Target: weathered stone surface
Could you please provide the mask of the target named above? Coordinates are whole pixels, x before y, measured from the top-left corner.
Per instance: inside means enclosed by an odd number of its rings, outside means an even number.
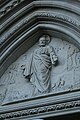
[[[1,43],[0,49],[1,51],[0,64],[0,118],[1,120],[5,119],[10,120],[10,119],[19,120],[28,120],[40,118],[48,119],[50,117],[51,120],[53,120],[54,116],[61,116],[64,120],[63,116],[71,114],[76,114],[80,116],[78,113],[80,113],[80,4],[79,0],[75,1],[71,0],[33,0],[6,0],[2,0],[0,7],[1,7],[0,12],[0,20],[1,26],[0,35],[0,45]],[[51,60],[54,55],[49,53],[47,59],[41,61],[46,63],[44,66],[48,65],[51,69],[46,69],[43,67],[43,63],[39,63],[32,60],[33,64],[35,62],[35,66],[39,71],[35,72],[37,74],[35,75],[32,69],[32,73],[27,76],[26,71],[29,70],[29,67],[32,54],[34,57],[35,50],[38,54],[39,50],[41,53],[40,58],[43,52],[46,56],[47,54],[45,48],[53,48],[57,59],[57,64],[52,64]],[[51,42],[47,46],[49,47],[42,47],[42,51],[40,51],[38,44],[39,37],[44,34],[47,34],[51,36]],[[36,77],[40,71],[40,76],[42,77],[41,81],[38,86],[33,81],[32,76]],[[45,86],[44,84],[43,88],[48,88],[42,91],[37,87],[44,81]],[[50,83],[51,83],[50,87],[45,87]],[[44,74],[48,70],[49,74]],[[47,83],[45,82],[46,79],[43,78],[47,77]],[[30,68],[33,69],[32,64]],[[48,62],[47,61],[48,58],[50,58]],[[75,120],[74,116],[72,120]],[[42,59],[44,58],[46,57],[42,57]],[[38,81],[39,75],[37,79]],[[43,51],[44,48],[44,52]]]
[[[51,91],[49,92],[56,94],[54,93],[58,93],[66,91],[71,91],[75,89],[80,89],[80,55],[80,50],[70,43],[63,40],[57,38],[51,37],[51,41],[49,45],[53,47],[57,56],[58,56],[58,65],[56,66],[52,66],[51,72],[51,76],[49,80],[51,81]],[[29,62],[30,55],[36,50],[34,49],[38,49],[38,43],[35,44],[37,45],[35,45],[31,48],[24,54],[15,62],[10,66],[1,78],[0,86],[4,86],[4,91],[6,86],[7,91],[6,93],[3,101],[2,104],[4,104],[18,100],[22,100],[22,99],[34,97],[35,86],[34,85],[32,82],[27,80],[23,74],[24,70],[28,66]],[[37,96],[40,96],[38,95],[43,93],[38,93]]]

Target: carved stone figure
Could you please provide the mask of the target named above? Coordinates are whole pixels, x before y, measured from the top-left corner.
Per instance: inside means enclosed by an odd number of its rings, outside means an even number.
[[[55,38],[52,36],[50,41],[50,37],[46,35],[43,35],[39,40],[39,47],[37,43],[33,46],[24,54],[19,58],[7,69],[3,75],[0,80],[0,105],[6,105],[13,102],[20,101],[39,95],[46,92],[50,92],[53,94],[62,92],[67,91],[71,91],[75,89],[76,90],[80,89],[80,50],[70,43],[61,39]],[[42,39],[45,38],[45,40],[44,44],[42,44],[41,39]],[[57,58],[56,62],[53,62],[56,60],[53,60],[53,59]],[[51,56],[56,56],[52,59],[52,57]],[[55,54],[56,52],[57,56],[52,54]],[[55,65],[56,65],[58,66],[54,66]],[[58,59],[57,57],[58,55]]]
[[[57,65],[58,61],[58,59],[52,46],[49,46],[49,44],[51,40],[50,36],[48,35],[44,35],[40,37],[39,42],[39,47],[35,50],[34,51],[31,56],[26,65],[26,67],[23,74],[24,74],[25,77],[32,82],[32,83],[35,87],[35,91],[38,93],[43,93],[50,92],[51,86],[50,76],[52,64],[55,65]]]

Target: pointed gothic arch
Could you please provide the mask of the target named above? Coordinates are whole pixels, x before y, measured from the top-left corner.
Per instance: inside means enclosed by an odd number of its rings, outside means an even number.
[[[42,1],[37,0],[31,2],[31,1],[27,3],[26,0],[23,0],[23,1],[19,3],[15,2],[15,4],[12,3],[15,1],[11,0],[11,4],[9,1],[4,8],[2,5],[3,11],[6,10],[5,15],[4,12],[1,12],[1,56],[0,60],[1,64],[0,69],[0,76],[2,76],[8,67],[17,59],[37,42],[39,37],[43,34],[47,33],[48,34],[53,37],[56,37],[66,41],[74,45],[79,49],[80,49],[80,15],[79,11],[80,11],[79,5],[80,3],[76,2],[71,3],[66,1]],[[37,112],[35,112],[31,107],[32,112],[28,111],[29,112],[24,114],[26,115],[27,114],[33,114],[33,118],[35,118],[37,116]],[[76,103],[79,107],[79,101],[74,102],[76,100],[74,99],[73,104],[71,103],[73,102],[69,101],[71,106],[76,106]],[[8,114],[4,114],[6,115],[2,115],[1,118],[7,118]],[[55,105],[54,107],[50,106],[49,109],[54,111],[53,108],[57,106]],[[63,107],[65,110],[65,106],[68,106],[66,102],[64,106],[61,106],[60,109]],[[46,109],[42,110],[40,105],[40,109],[42,113],[46,111],[44,110]],[[68,114],[68,110],[67,112],[64,110],[63,114]],[[70,93],[72,96],[73,99],[75,95],[75,92],[73,96],[73,93]],[[76,93],[78,98],[79,98],[79,91]],[[80,111],[77,109],[72,111],[77,112]],[[15,115],[15,114],[10,115],[13,116],[17,117]],[[41,114],[41,118],[45,116]],[[5,105],[4,107],[3,114],[5,110]],[[59,109],[59,106],[57,104],[58,108],[55,109]],[[10,5],[13,5],[13,7],[10,7]],[[19,109],[21,109],[21,106],[19,106]],[[50,116],[52,116],[52,113],[50,113]],[[44,114],[47,116],[48,116],[46,113]],[[21,114],[18,115],[21,116]],[[63,104],[58,104],[61,105]]]

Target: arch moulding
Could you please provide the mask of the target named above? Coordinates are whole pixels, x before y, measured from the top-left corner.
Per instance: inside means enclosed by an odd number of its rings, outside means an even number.
[[[15,63],[15,61],[19,59],[19,57],[25,54],[26,53],[28,53],[29,49],[35,49],[39,39],[41,35],[48,34],[51,38],[51,43],[59,46],[59,44],[62,45],[63,43],[67,45],[63,46],[65,45],[62,46],[65,47],[65,51],[67,51],[67,47],[65,46],[73,47],[70,49],[74,49],[76,50],[74,52],[70,51],[70,56],[73,57],[68,59],[70,60],[75,56],[78,56],[78,60],[76,64],[77,65],[75,70],[71,69],[76,72],[78,70],[77,75],[79,75],[80,69],[80,10],[79,6],[80,2],[69,2],[65,0],[65,1],[42,0],[30,1],[23,0],[18,3],[17,1],[13,4],[13,0],[11,0],[11,2],[7,1],[1,5],[1,19],[0,17],[1,23],[1,42],[0,40],[1,45],[0,70],[1,82],[0,84],[2,88],[0,89],[0,94],[2,98],[0,105],[0,119],[15,119],[13,120],[20,119],[24,119],[43,118],[57,116],[69,114],[80,113],[80,78],[74,78],[77,80],[75,82],[78,81],[78,85],[76,88],[74,82],[72,87],[72,88],[68,89],[67,90],[63,84],[64,88],[65,89],[60,92],[52,92],[44,94],[40,94],[39,96],[33,96],[29,98],[14,100],[9,102],[8,100],[6,103],[5,98],[7,101],[6,92],[4,96],[3,93],[4,89],[2,92],[1,89],[8,87],[8,82],[6,81],[5,85],[3,81],[3,75],[4,77],[7,70],[8,70],[11,65]],[[73,63],[70,61],[69,66]],[[55,51],[57,49],[54,45]],[[61,54],[65,55],[65,52]],[[10,7],[12,4],[13,6],[14,7]],[[66,78],[64,78],[64,82]],[[5,90],[8,91],[8,89]],[[76,57],[74,58],[77,59]],[[70,81],[69,79],[68,82]],[[13,84],[12,82],[11,85]]]

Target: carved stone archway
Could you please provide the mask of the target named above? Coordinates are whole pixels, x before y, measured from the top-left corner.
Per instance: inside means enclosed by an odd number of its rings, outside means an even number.
[[[1,62],[0,71],[0,76],[5,76],[5,72],[8,68],[13,63],[22,55],[31,48],[37,43],[40,36],[44,34],[49,34],[53,40],[53,38],[57,38],[60,39],[57,41],[61,40],[66,42],[66,44],[72,45],[77,49],[80,53],[80,10],[79,6],[80,2],[76,1],[72,2],[73,1],[63,1],[43,0],[45,1],[40,0],[32,1],[34,0],[29,1],[23,0],[20,1],[16,0],[11,0],[10,2],[6,0],[6,2],[3,1],[1,5],[1,34],[1,53],[0,64]],[[72,113],[72,114],[80,112],[80,81],[76,90],[75,88],[74,88],[67,91],[66,90],[58,93],[51,93],[34,97],[28,98],[30,99],[25,99],[18,101],[11,102],[10,104],[4,104],[0,106],[0,118],[3,119],[10,119],[14,118],[15,120],[18,119],[31,119],[40,117],[41,118],[63,115],[67,114]],[[3,87],[2,82],[3,84],[2,77],[1,79],[1,87]],[[2,95],[4,90],[2,92],[2,89],[0,95]],[[56,43],[57,39],[56,39],[54,40]],[[78,64],[78,67],[80,67],[80,64]],[[80,56],[77,58],[80,59]],[[78,71],[79,72],[80,68]]]

